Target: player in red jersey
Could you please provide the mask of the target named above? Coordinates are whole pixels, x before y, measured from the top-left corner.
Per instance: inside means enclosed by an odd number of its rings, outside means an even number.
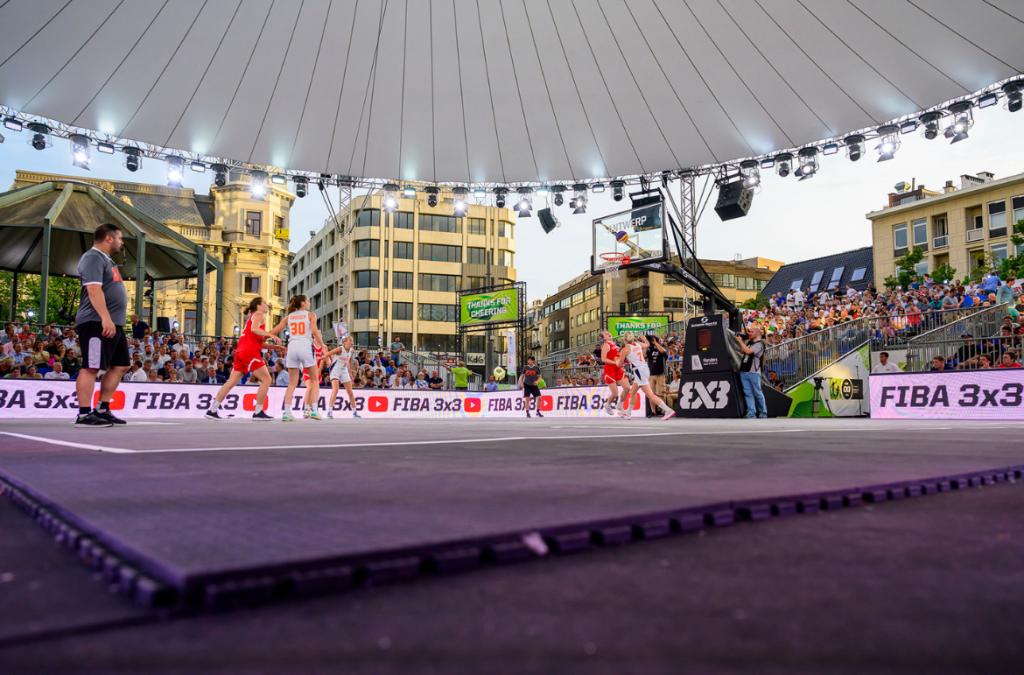
[[[623,400],[630,389],[625,373],[619,362],[620,352],[618,345],[611,338],[611,334],[607,331],[601,331],[600,336],[604,341],[601,350],[601,360],[604,365],[604,381],[609,387],[610,395],[604,407],[606,414],[611,415],[616,414],[615,406],[617,400],[617,409],[620,414],[623,410]]]
[[[241,380],[244,375],[249,374],[260,382],[253,419],[259,421],[273,420],[262,410],[272,381],[272,379],[262,355],[265,338],[277,344],[269,347],[280,352],[284,351],[279,338],[264,329],[264,323],[269,307],[261,296],[252,300],[246,310],[247,320],[241,334],[235,354],[232,371],[228,380],[218,392],[205,416],[213,420],[223,420],[229,417],[218,415],[218,409],[228,394]]]

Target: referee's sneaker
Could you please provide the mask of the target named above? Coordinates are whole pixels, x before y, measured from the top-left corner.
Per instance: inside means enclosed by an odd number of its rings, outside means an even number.
[[[103,224],[95,230],[93,247],[83,255],[78,266],[78,273],[81,283],[81,297],[75,325],[80,341],[82,366],[76,381],[76,387],[79,411],[75,426],[88,427],[107,427],[126,424],[110,412],[109,405],[124,373],[131,367],[127,341],[124,331],[128,298],[120,273],[110,257],[122,250],[122,237],[120,228],[113,224]],[[99,400],[94,410],[91,406],[97,375],[100,370],[105,372],[100,382]]]

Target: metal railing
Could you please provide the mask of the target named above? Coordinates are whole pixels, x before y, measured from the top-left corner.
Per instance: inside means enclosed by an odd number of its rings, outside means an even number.
[[[1004,304],[998,306],[977,308],[972,312],[912,338],[907,344],[907,371],[930,370],[935,356],[942,356],[956,366],[966,357],[972,358],[977,355],[973,353],[971,346],[993,341],[1010,344],[1021,337],[1012,334],[1015,327],[1011,326],[1010,336],[1001,335],[1002,329],[1006,322],[1008,305]],[[992,364],[996,366],[1001,354],[1001,350]]]
[[[942,313],[939,321],[933,321],[928,330],[919,332],[907,341],[907,346],[922,342],[936,342],[960,339],[965,332],[975,337],[996,336],[1004,322],[1004,317],[1008,316],[1008,305],[1004,304],[991,307],[972,307]]]
[[[976,370],[994,368],[1019,367],[1024,347],[1024,335],[1002,335],[997,337],[987,337],[980,339],[973,337],[963,337],[958,340],[942,340],[915,342],[908,350],[906,372],[918,372],[929,371],[941,364],[944,370]]]
[[[872,352],[904,347],[920,336],[953,324],[961,320],[975,315],[984,310],[995,309],[973,306],[948,310],[934,310],[930,309],[920,312],[915,311],[878,317],[867,317],[870,322]]]
[[[800,383],[844,356],[862,347],[870,339],[870,327],[867,319],[861,318],[807,334],[797,338],[769,346],[765,350],[762,366],[762,372],[765,380],[769,371],[774,371],[779,377],[784,389],[788,389]]]

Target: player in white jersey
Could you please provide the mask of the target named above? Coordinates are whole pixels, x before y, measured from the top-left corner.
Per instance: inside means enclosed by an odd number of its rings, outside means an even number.
[[[326,359],[338,354],[338,356],[331,368],[330,375],[332,390],[327,417],[333,420],[333,409],[340,386],[344,385],[347,392],[354,418],[360,418],[356,409],[352,385],[352,379],[351,372],[354,340],[351,335],[347,335],[342,342],[342,346],[329,351],[325,355]]]
[[[309,394],[312,407],[309,418],[315,420],[322,420],[316,405],[319,393],[319,365],[314,353],[314,345],[323,350],[322,335],[317,327],[315,314],[309,310],[310,303],[306,295],[291,296],[286,316],[269,332],[276,335],[286,328],[289,332],[285,365],[289,373],[289,382],[284,398],[282,421],[295,421],[291,411],[292,397],[299,381],[301,370],[309,374]]]
[[[638,389],[643,391],[648,398],[664,412],[663,420],[669,419],[676,414],[661,398],[654,394],[649,384],[650,372],[645,356],[646,351],[649,347],[649,342],[643,335],[635,336],[631,331],[623,334],[624,342],[624,347],[618,361],[620,365],[628,360],[634,372],[634,378],[632,386],[626,397],[624,406],[617,413],[628,420],[631,416],[631,398],[637,393]]]

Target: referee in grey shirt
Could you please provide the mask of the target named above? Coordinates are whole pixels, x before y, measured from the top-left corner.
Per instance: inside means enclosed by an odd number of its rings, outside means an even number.
[[[95,230],[93,247],[83,255],[77,268],[81,284],[81,294],[75,328],[80,340],[82,368],[76,382],[79,411],[76,426],[105,427],[126,424],[110,412],[109,405],[121,379],[130,366],[127,340],[123,330],[125,324],[128,299],[121,275],[111,256],[120,252],[123,245],[121,229],[115,224],[102,224]],[[99,402],[94,410],[90,407],[99,370],[106,371],[100,382]]]

